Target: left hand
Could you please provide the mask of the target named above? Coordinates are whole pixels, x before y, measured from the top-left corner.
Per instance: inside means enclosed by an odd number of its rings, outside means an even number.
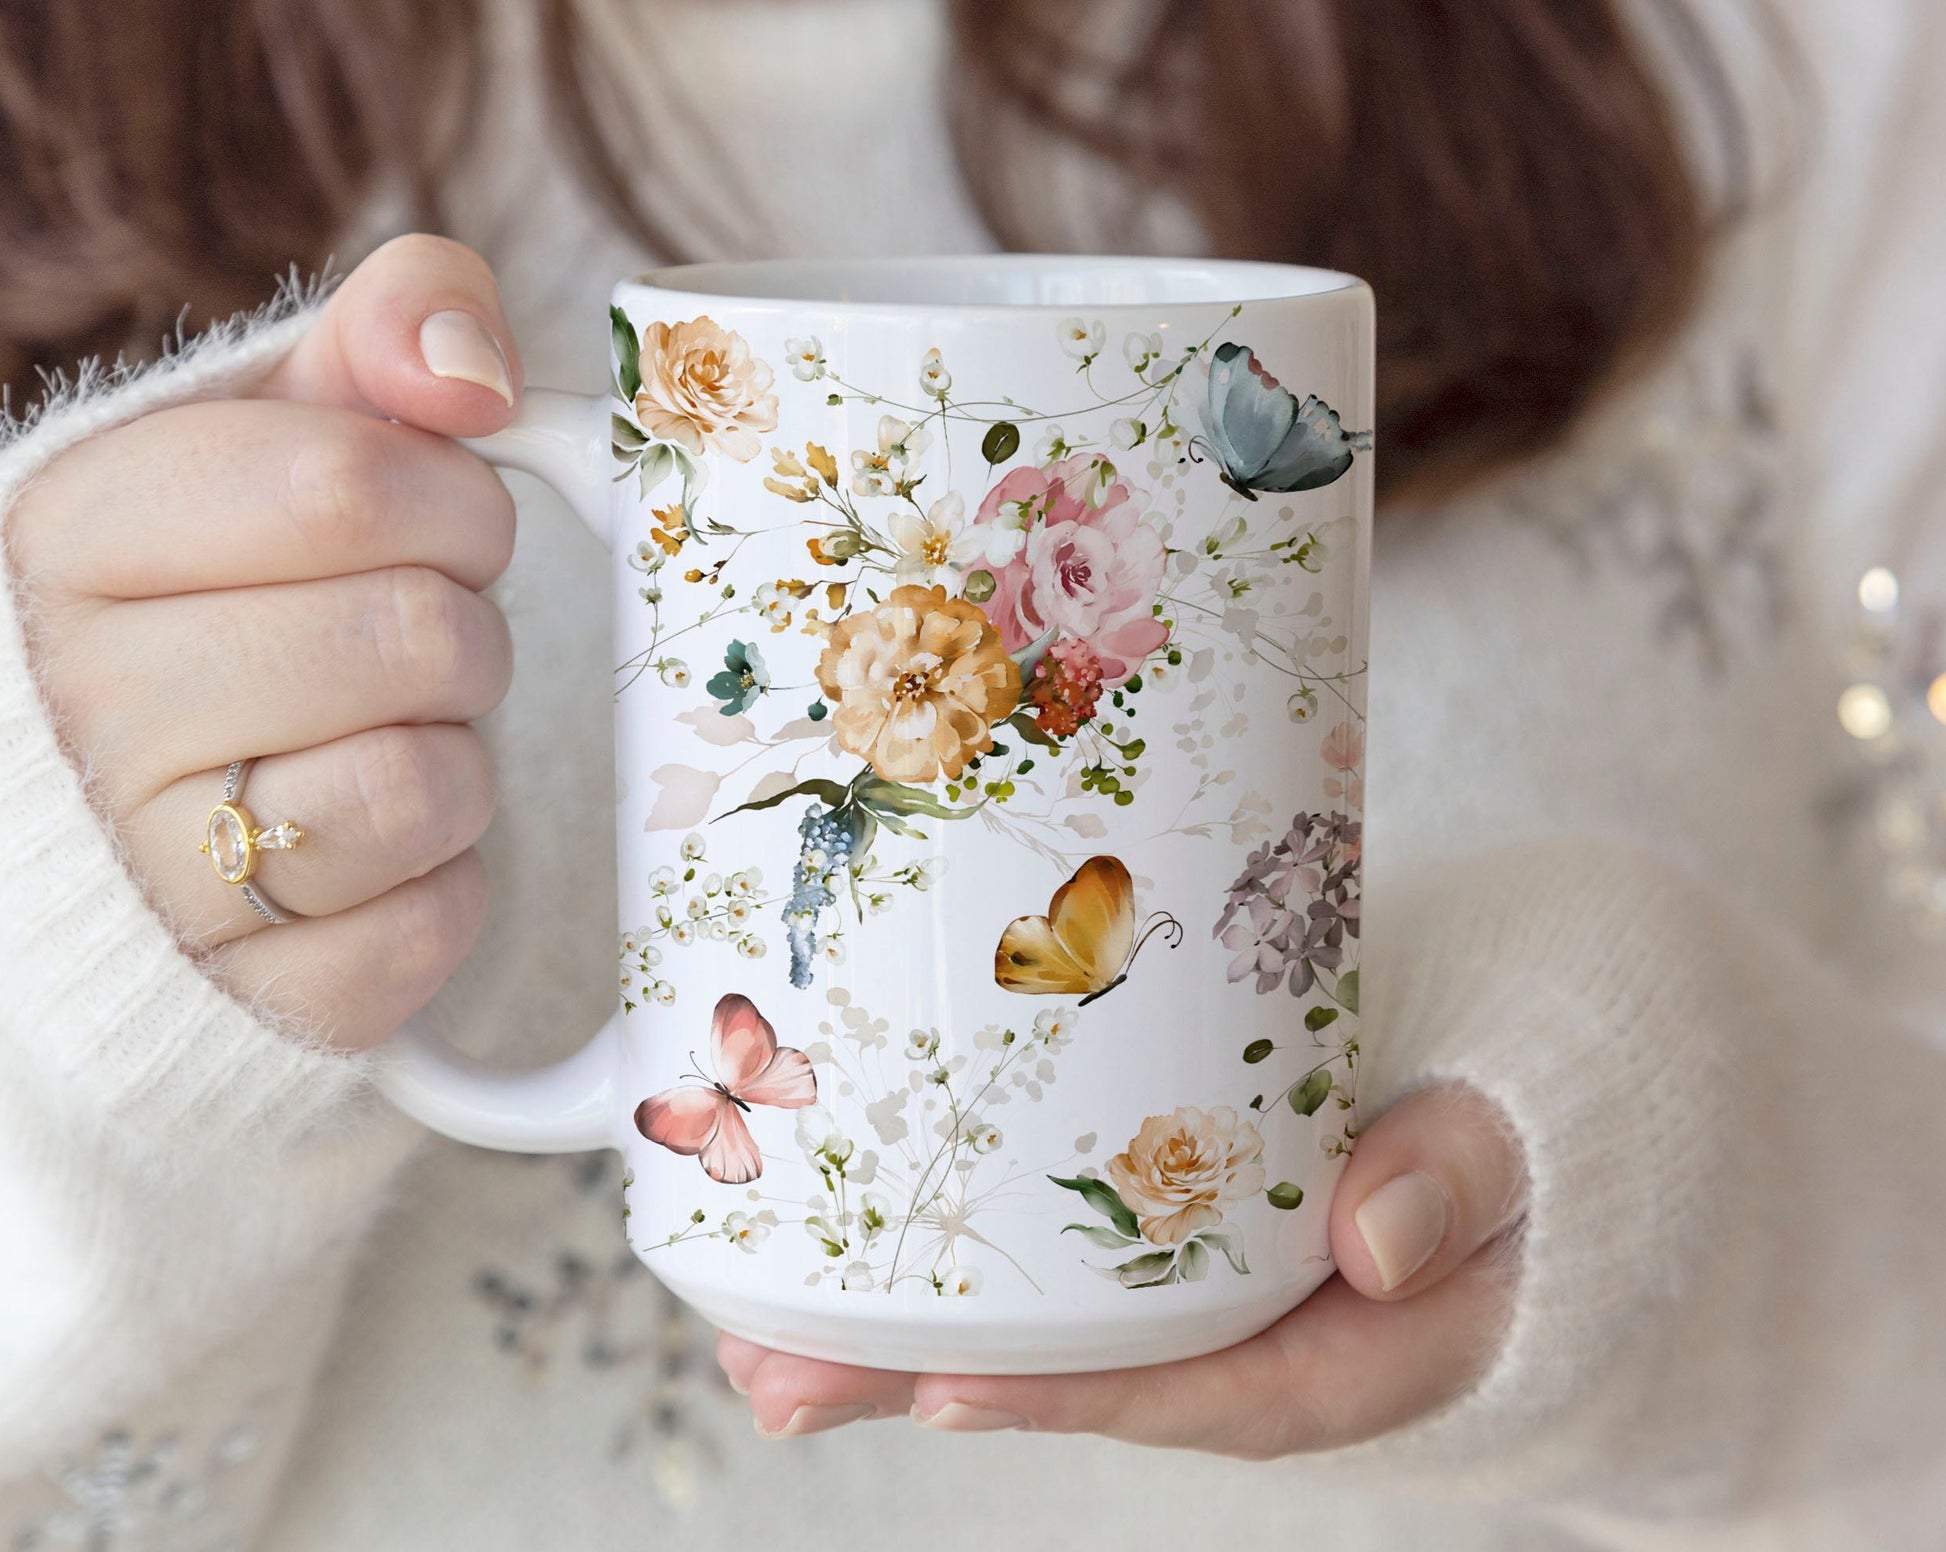
[[[926,1427],[963,1432],[1011,1429],[1103,1435],[1123,1441],[1261,1459],[1350,1445],[1400,1427],[1456,1398],[1483,1373],[1505,1329],[1514,1278],[1513,1233],[1526,1211],[1526,1175],[1518,1144],[1498,1109],[1471,1088],[1451,1087],[1414,1093],[1361,1136],[1333,1200],[1329,1235],[1338,1273],[1312,1297],[1254,1338],[1216,1354],[1147,1368],[1058,1376],[915,1375],[831,1364],[775,1352],[727,1334],[718,1337],[718,1359],[734,1387],[749,1397],[758,1432],[768,1437],[803,1435],[866,1419],[908,1415]]]

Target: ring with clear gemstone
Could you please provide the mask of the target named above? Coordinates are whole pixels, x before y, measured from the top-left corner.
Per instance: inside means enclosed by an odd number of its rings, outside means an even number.
[[[304,831],[288,819],[266,828],[258,828],[250,811],[235,799],[214,806],[206,822],[206,838],[199,850],[210,858],[218,877],[228,884],[242,885],[253,877],[263,852],[294,850],[304,838]]]

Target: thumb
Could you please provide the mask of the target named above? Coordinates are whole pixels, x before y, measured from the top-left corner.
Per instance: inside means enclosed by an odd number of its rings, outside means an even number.
[[[1332,1202],[1331,1250],[1342,1277],[1360,1293],[1371,1299],[1397,1300],[1425,1291],[1467,1261],[1480,1247],[1518,1221],[1526,1210],[1527,1176],[1518,1140],[1500,1108],[1471,1087],[1448,1085],[1411,1094],[1362,1133]]]
[[[519,360],[490,267],[472,250],[442,237],[414,235],[395,239],[373,253],[341,285],[307,333],[259,391],[269,396],[343,408],[390,419],[443,436],[482,436],[503,428],[511,418],[522,380]]]

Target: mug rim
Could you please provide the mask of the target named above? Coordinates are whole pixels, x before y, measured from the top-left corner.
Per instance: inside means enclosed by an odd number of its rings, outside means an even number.
[[[1029,253],[710,261],[656,267],[619,282],[615,298],[638,291],[680,296],[741,307],[815,307],[870,314],[977,316],[1028,313],[1154,313],[1157,309],[1302,302],[1371,291],[1364,281],[1340,271],[1268,261],[1160,256],[1034,254]],[[970,288],[998,285],[1068,284],[1067,294],[1028,300],[966,298]],[[887,289],[902,284],[926,294],[896,297],[863,295],[873,284]],[[1092,281],[1102,294],[1083,295]]]

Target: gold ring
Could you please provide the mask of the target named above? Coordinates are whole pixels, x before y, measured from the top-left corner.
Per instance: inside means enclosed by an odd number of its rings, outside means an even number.
[[[227,884],[245,886],[246,895],[262,892],[248,888],[264,852],[294,850],[306,836],[303,829],[288,819],[262,828],[242,800],[242,788],[252,761],[239,759],[228,768],[221,802],[212,808],[205,822],[205,838],[199,850],[210,859],[217,876]]]

